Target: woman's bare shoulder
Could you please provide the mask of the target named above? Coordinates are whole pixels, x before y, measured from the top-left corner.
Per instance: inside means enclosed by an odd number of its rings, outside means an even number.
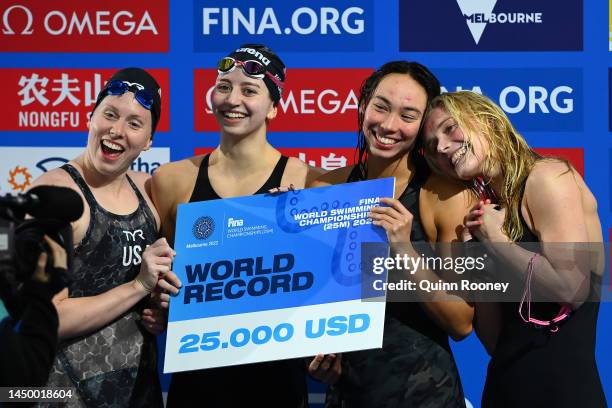
[[[339,184],[346,182],[354,166],[348,166],[346,167],[338,168],[322,174],[311,182],[309,183],[308,187],[318,187]]]
[[[185,184],[192,184],[197,176],[200,165],[204,156],[195,156],[189,158],[165,164],[161,166],[154,172],[153,178],[155,185],[168,186],[181,186]]]

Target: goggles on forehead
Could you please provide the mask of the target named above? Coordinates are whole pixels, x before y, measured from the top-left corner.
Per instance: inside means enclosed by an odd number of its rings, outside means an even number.
[[[233,71],[237,65],[240,66],[245,75],[257,79],[262,79],[266,76],[271,79],[274,84],[281,90],[284,86],[283,82],[276,78],[273,74],[266,70],[266,67],[261,63],[255,60],[241,61],[235,59],[231,57],[225,57],[219,61],[217,68],[219,74],[225,74]]]
[[[119,80],[113,80],[107,83],[103,91],[108,95],[116,95],[114,96],[122,95],[128,91],[133,92],[137,101],[147,110],[151,110],[154,102],[153,96],[145,89],[141,88],[134,84],[129,84],[123,81]]]

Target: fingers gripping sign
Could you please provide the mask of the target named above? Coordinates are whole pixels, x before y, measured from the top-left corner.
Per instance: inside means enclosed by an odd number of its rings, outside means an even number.
[[[160,238],[145,250],[143,254],[143,259],[139,273],[135,279],[139,283],[140,283],[147,292],[152,292],[158,284],[159,277],[169,273],[175,253],[173,249],[169,245],[165,238]]]
[[[308,373],[314,378],[326,384],[335,384],[339,379],[341,375],[341,366],[342,354],[330,354],[326,355],[322,354],[317,354],[308,365]]]
[[[170,296],[176,296],[179,292],[182,285],[176,274],[172,271],[169,271],[161,276],[157,283],[157,287],[153,293],[153,299],[156,304],[163,309],[168,309],[170,300]]]
[[[148,308],[143,310],[142,315],[142,323],[145,328],[151,333],[155,335],[159,335],[166,329],[167,325],[167,315],[166,311],[158,308]]]
[[[294,185],[295,184],[289,184],[289,186],[281,186],[273,188],[268,191],[269,194],[276,194],[285,193],[291,191],[295,191],[296,189]]]
[[[171,266],[176,253],[169,245],[165,238],[160,238],[144,251],[140,275],[136,278],[148,292],[151,292],[150,307],[143,310],[142,315],[142,322],[144,327],[153,334],[157,335],[162,333],[167,328],[167,311],[169,303],[169,297],[168,292],[173,293],[178,293],[178,289],[170,286],[172,290],[166,290],[169,286],[166,281],[169,275],[175,276],[171,270]]]
[[[384,228],[387,234],[387,237],[390,243],[405,243],[410,242],[411,229],[412,229],[413,216],[398,199],[391,198],[381,198],[380,202],[386,206],[377,206],[371,209],[369,216],[373,221],[373,224]]]

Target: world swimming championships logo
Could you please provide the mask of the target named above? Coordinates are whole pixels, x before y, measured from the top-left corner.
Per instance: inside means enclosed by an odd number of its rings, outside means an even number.
[[[203,216],[198,218],[194,223],[192,230],[194,237],[200,240],[205,240],[211,236],[215,229],[215,222],[211,217],[207,216]]]

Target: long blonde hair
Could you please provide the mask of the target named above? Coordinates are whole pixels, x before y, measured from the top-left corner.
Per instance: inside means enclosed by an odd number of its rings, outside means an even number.
[[[517,241],[524,234],[524,228],[520,218],[521,201],[526,180],[535,163],[541,157],[530,148],[523,137],[515,129],[504,112],[493,102],[489,98],[470,91],[459,91],[443,94],[432,100],[430,112],[434,108],[442,108],[447,111],[463,131],[469,149],[471,149],[474,135],[479,134],[488,142],[489,148],[484,157],[482,171],[486,176],[498,167],[503,177],[503,186],[499,196],[499,204],[506,209],[506,214],[502,228],[503,232],[513,241]],[[426,150],[426,155],[435,154]],[[472,183],[468,185],[476,192]],[[486,184],[491,181],[485,179]],[[431,164],[434,160],[428,160]]]

